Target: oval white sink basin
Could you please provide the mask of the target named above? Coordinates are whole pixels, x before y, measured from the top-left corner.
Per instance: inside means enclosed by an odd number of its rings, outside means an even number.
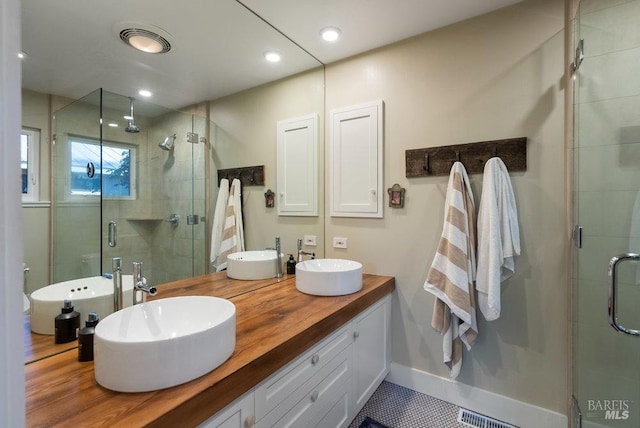
[[[96,381],[105,388],[122,392],[138,392],[158,390],[187,382],[210,372],[229,358],[235,349],[236,333],[235,305],[227,300],[215,297],[199,296],[185,296],[154,300],[126,308],[110,315],[99,322],[95,329],[94,344],[94,365]]]
[[[303,293],[320,296],[335,296],[351,294],[356,292],[362,289],[362,264],[351,260],[335,259],[317,259],[300,262],[296,266],[296,288]]]
[[[227,258],[227,276],[230,278],[244,280],[256,280],[272,278],[276,276],[276,250],[263,250],[261,251],[247,251],[232,253]]]
[[[34,291],[30,296],[31,303],[30,316],[30,326],[33,333],[54,335],[54,318],[60,314],[64,299],[71,300],[75,310],[80,312],[82,327],[89,312],[96,312],[101,319],[114,312],[113,301],[113,280],[100,276],[95,276],[56,283]],[[123,303],[125,307],[132,304],[133,275],[122,275],[122,283],[124,292]]]

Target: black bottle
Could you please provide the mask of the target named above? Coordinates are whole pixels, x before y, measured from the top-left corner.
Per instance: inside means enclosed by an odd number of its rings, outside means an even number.
[[[79,312],[75,311],[73,306],[71,300],[64,300],[64,304],[61,310],[61,314],[55,317],[55,343],[57,344],[71,342],[77,339],[78,330],[80,326],[80,316]]]
[[[295,274],[295,268],[296,262],[293,256],[293,255],[290,254],[289,260],[286,263],[286,273],[289,274]]]
[[[78,335],[78,361],[82,362],[93,361],[94,357],[93,351],[95,327],[100,319],[95,312],[90,312],[83,328],[80,329]]]

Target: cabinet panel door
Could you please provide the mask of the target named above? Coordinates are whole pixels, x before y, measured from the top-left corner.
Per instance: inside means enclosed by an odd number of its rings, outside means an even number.
[[[200,425],[199,428],[249,428],[253,427],[255,423],[254,408],[254,392],[252,390],[233,402]]]
[[[383,101],[378,101],[361,105],[331,110],[330,151],[330,185],[331,217],[383,217],[383,115]]]
[[[285,216],[318,216],[318,170],[317,166],[318,152],[318,135],[317,128],[318,116],[314,115],[280,121],[277,125],[277,190],[278,200],[277,205],[278,215]]]
[[[390,296],[387,296],[355,319],[353,324],[354,344],[353,348],[354,386],[354,403],[355,407],[353,417],[361,409],[389,372],[390,360],[389,349]]]

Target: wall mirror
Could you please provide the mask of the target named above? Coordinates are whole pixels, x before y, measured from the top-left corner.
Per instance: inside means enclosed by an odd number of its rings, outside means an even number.
[[[110,257],[123,255],[126,267],[134,258],[145,258],[146,273],[157,285],[207,272],[208,262],[207,243],[217,191],[216,169],[265,165],[265,185],[242,189],[246,249],[272,248],[276,235],[281,238],[283,253],[295,253],[297,239],[315,235],[317,246],[306,248],[322,256],[324,249],[324,191],[323,186],[324,66],[235,0],[192,3],[188,9],[170,3],[160,8],[150,0],[145,0],[121,9],[105,4],[99,12],[81,0],[53,0],[45,5],[35,0],[22,1],[22,45],[28,57],[23,61],[23,126],[41,130],[40,163],[41,202],[23,206],[25,235],[26,295],[52,283],[110,271]],[[264,194],[268,188],[277,193],[277,124],[280,120],[317,114],[317,216],[278,216],[276,197],[274,208],[265,207]],[[95,200],[86,203],[92,189],[71,186],[71,151],[86,150],[99,138],[110,142],[112,153],[120,156],[112,169],[117,169],[136,156],[130,172],[137,178],[134,191],[120,199],[111,196],[100,206]],[[119,41],[114,32],[115,24],[141,17],[154,24],[165,23],[174,44],[167,56],[142,55]],[[262,64],[265,43],[278,47],[284,66]],[[159,83],[151,103],[140,99],[136,89],[152,80]],[[130,97],[134,97],[137,133],[123,131],[129,125],[120,112],[130,110]],[[177,181],[188,183],[190,198],[177,201],[167,212],[167,201],[172,193],[182,193]],[[88,235],[98,243],[97,251],[79,246],[77,239]],[[118,245],[110,247],[109,222],[118,223]],[[40,359],[65,349],[45,344],[36,358]],[[196,145],[187,141],[189,133],[196,133],[207,141]],[[215,62],[218,66],[203,78],[196,71]],[[196,214],[201,222],[187,228],[187,216]],[[52,261],[59,255],[66,264],[63,269],[54,268]],[[81,116],[92,122],[91,130],[77,124]],[[122,122],[112,129],[106,121],[108,115]],[[168,138],[172,140],[168,151],[159,146]],[[178,221],[176,226],[166,220],[175,214]],[[99,24],[91,20],[98,16],[103,20]],[[102,117],[104,121],[101,131],[97,124]],[[163,172],[176,174],[161,179]],[[60,112],[55,120],[51,119],[52,112]],[[65,131],[55,131],[64,122]],[[49,142],[56,133],[56,145]],[[191,255],[177,253],[183,249]]]

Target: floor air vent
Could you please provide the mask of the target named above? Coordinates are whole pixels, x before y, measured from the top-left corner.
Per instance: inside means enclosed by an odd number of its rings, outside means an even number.
[[[461,423],[466,426],[477,428],[518,428],[513,425],[508,424],[468,410],[460,408],[457,421]]]

